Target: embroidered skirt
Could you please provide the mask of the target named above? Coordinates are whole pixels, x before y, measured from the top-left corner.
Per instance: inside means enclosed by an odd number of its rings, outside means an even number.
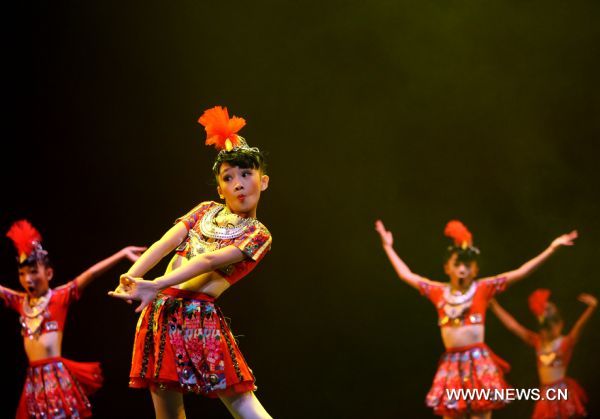
[[[163,291],[140,315],[136,330],[129,386],[135,388],[151,388],[170,389],[185,393],[198,393],[216,398],[219,394],[228,395],[255,390],[254,378],[238,347],[226,321],[220,310],[214,303],[214,298],[205,294],[170,288]]]
[[[72,361],[61,357],[56,357],[33,362],[29,366],[16,417],[20,419],[29,418],[75,418],[92,416],[91,407],[87,396],[100,388],[102,384],[102,372],[99,363],[95,362],[85,363]]]
[[[572,378],[567,377],[557,382],[541,386],[540,391],[540,397],[552,396],[556,400],[540,400],[536,402],[533,415],[533,419],[574,418],[582,418],[587,416],[585,405],[587,402],[587,395],[581,386]],[[566,400],[559,397],[564,390],[568,391]],[[555,390],[549,392],[550,389]]]
[[[464,394],[450,394],[452,390],[462,391],[475,390],[483,390],[490,389],[492,394],[495,389],[505,389],[509,387],[503,378],[504,372],[510,368],[508,364],[494,354],[488,346],[483,343],[458,348],[453,348],[446,351],[441,357],[432,387],[426,397],[426,404],[433,409],[436,415],[454,417],[469,413],[482,412],[501,408],[505,406],[506,401],[494,399],[494,393],[488,397],[468,397]]]

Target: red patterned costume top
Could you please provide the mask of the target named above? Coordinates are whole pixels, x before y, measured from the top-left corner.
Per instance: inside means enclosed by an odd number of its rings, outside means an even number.
[[[541,334],[532,333],[529,339],[531,344],[536,349],[536,357],[538,366],[561,367],[568,367],[570,362],[573,350],[573,340],[568,336],[561,336],[552,342],[551,346],[548,348],[543,347]]]
[[[270,233],[264,225],[255,219],[241,219],[239,236],[229,238],[212,238],[208,236],[206,230],[214,220],[214,216],[227,209],[224,205],[211,201],[201,203],[185,215],[177,219],[176,222],[183,222],[188,230],[188,234],[186,238],[176,249],[177,254],[188,259],[200,254],[212,251],[231,245],[239,248],[247,257],[241,261],[219,269],[219,273],[231,284],[236,283],[254,269],[258,263],[271,248],[272,239]]]
[[[544,419],[562,417],[568,418],[587,417],[587,414],[585,406],[588,401],[588,397],[585,391],[576,380],[564,375],[561,379],[551,382],[541,382],[541,393],[546,395],[551,388],[556,395],[560,391],[565,391],[569,397],[551,400],[543,397],[536,402],[533,415],[533,419]],[[529,343],[535,348],[538,368],[543,367],[557,367],[566,369],[570,362],[574,346],[572,338],[568,336],[561,336],[554,340],[548,346],[542,345],[542,338],[540,334],[532,332],[529,337]]]
[[[504,408],[506,400],[455,398],[449,391],[476,389],[484,390],[505,389],[509,387],[502,376],[511,367],[482,342],[462,347],[448,348],[441,358],[431,387],[426,398],[426,404],[433,409],[436,415],[453,417]],[[437,309],[440,327],[456,327],[479,324],[483,326],[489,301],[498,293],[504,290],[506,285],[506,277],[493,278],[474,281],[465,293],[452,293],[449,284],[434,283],[423,281],[419,282],[419,291],[432,302]]]
[[[206,294],[173,288],[167,288],[143,311],[137,326],[130,377],[130,387],[137,388],[155,387],[189,393],[201,393],[210,397],[237,394],[255,390],[254,378],[220,310],[214,303],[214,298]],[[188,231],[187,237],[176,249],[177,254],[188,259],[232,245],[240,249],[246,257],[241,261],[219,269],[219,273],[232,285],[251,272],[270,249],[272,240],[269,231],[255,218],[243,218],[231,213],[224,205],[210,201],[201,203],[176,221],[184,224]],[[217,225],[217,214],[228,223],[226,228]]]
[[[80,295],[76,281],[74,280],[64,285],[49,290],[49,300],[47,306],[40,315],[36,316],[28,311],[29,301],[28,294],[21,292],[17,292],[0,286],[0,299],[4,301],[5,305],[19,313],[22,327],[22,335],[28,337],[39,334],[64,330],[65,322],[69,305],[73,302],[78,300]]]
[[[489,301],[497,294],[505,290],[506,284],[506,277],[496,277],[494,278],[474,281],[466,292],[462,294],[453,295],[448,284],[434,284],[423,281],[419,282],[419,291],[433,303],[437,310],[438,314],[438,325],[441,327],[458,326],[485,323],[485,317]]]

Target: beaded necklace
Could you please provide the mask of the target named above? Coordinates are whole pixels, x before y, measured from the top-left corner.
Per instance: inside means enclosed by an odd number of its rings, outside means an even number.
[[[243,234],[244,230],[250,225],[258,221],[256,219],[251,217],[245,218],[240,217],[230,212],[225,206],[218,205],[207,211],[203,217],[200,224],[200,229],[203,235],[213,239],[224,240],[228,240],[236,238]],[[236,224],[233,226],[228,225],[226,226],[219,226],[216,221],[217,214],[222,211],[228,211],[223,213],[223,214],[235,216],[236,220]]]
[[[31,338],[38,335],[46,313],[46,310],[52,296],[52,289],[49,289],[45,295],[37,298],[35,303],[31,305],[31,300],[28,294],[22,302],[23,314],[20,319],[23,330],[23,334]]]
[[[471,305],[473,296],[474,296],[476,288],[475,282],[474,281],[465,293],[456,292],[452,292],[449,285],[444,288],[444,299],[446,303],[444,306],[444,311],[451,320],[462,316]]]

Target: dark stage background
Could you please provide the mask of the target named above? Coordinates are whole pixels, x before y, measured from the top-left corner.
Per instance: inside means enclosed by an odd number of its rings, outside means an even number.
[[[220,103],[249,121],[242,135],[269,153],[271,185],[260,201],[259,216],[275,236],[272,252],[249,277],[225,293],[220,302],[258,379],[258,397],[275,418],[431,418],[424,402],[442,347],[433,306],[395,277],[372,226],[379,216],[395,234],[395,249],[416,272],[443,281],[441,254],[447,243],[441,232],[447,219],[460,218],[470,227],[483,253],[483,276],[515,268],[545,248],[555,236],[577,227],[582,235],[574,248],[563,249],[540,270],[499,298],[526,326],[535,327],[525,299],[535,287],[551,287],[569,328],[585,307],[575,299],[583,291],[600,295],[597,265],[600,258],[598,143],[600,131],[599,2],[520,1],[450,2],[396,1],[264,2],[176,2],[170,6],[148,2],[17,2],[5,7],[3,31],[5,111],[3,115],[1,232],[17,219],[28,217],[41,231],[56,266],[56,286],[127,244],[148,245],[170,227],[172,220],[203,200],[217,199],[209,172],[215,153],[203,146],[204,135],[196,120],[204,109]],[[131,306],[105,296],[128,266],[124,263],[93,284],[71,311],[62,350],[68,358],[103,361],[107,385],[92,399],[97,417],[153,417],[149,394],[127,388],[128,365],[136,317]],[[16,315],[1,309],[3,373],[2,417],[10,417],[18,401],[26,365]],[[577,348],[569,371],[592,395],[589,409],[593,417],[600,415],[599,313],[595,313]],[[489,315],[486,342],[514,366],[508,380],[517,387],[536,386],[534,354]],[[186,399],[188,417],[229,417],[220,402],[192,397]],[[1,284],[18,288],[13,248],[6,238],[0,241]],[[493,416],[528,418],[534,403],[520,401]]]

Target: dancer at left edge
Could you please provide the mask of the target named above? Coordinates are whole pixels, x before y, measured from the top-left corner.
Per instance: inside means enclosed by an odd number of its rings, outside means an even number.
[[[6,235],[14,242],[18,255],[17,259],[18,265],[19,281],[25,292],[18,291],[0,286],[0,301],[20,315],[24,347],[29,363],[24,386],[16,415],[17,419],[32,418],[75,418],[91,416],[92,412],[88,396],[102,386],[102,373],[99,362],[76,362],[62,357],[62,339],[69,305],[78,300],[83,289],[105,271],[124,259],[134,262],[145,248],[130,246],[97,263],[69,282],[56,288],[50,288],[50,283],[55,275],[47,252],[42,246],[42,236],[26,219],[14,223]]]

